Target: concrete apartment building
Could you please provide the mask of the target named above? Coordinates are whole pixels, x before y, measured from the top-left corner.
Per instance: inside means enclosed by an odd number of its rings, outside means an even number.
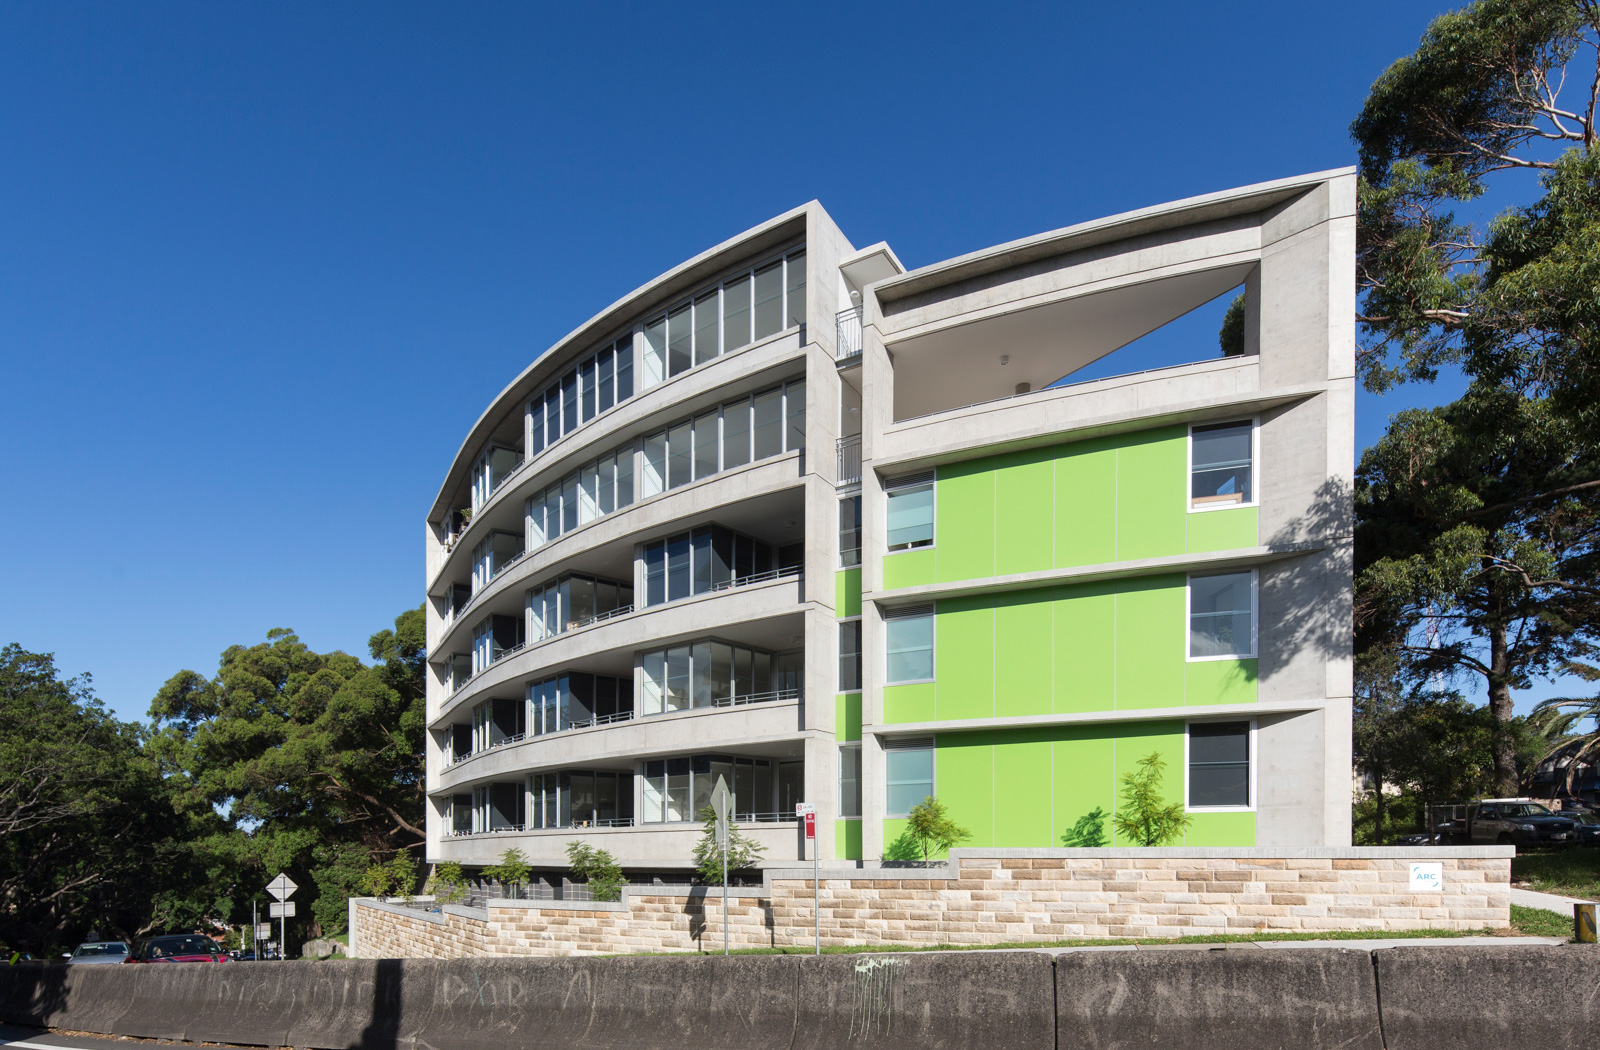
[[[1121,778],[1153,751],[1166,761],[1165,791],[1195,818],[1181,846],[1348,846],[1350,835],[1350,660],[1354,173],[1344,170],[1249,186],[1068,227],[907,272],[887,244],[855,249],[818,203],[806,204],[702,253],[611,305],[546,352],[506,387],[467,434],[426,520],[428,648],[428,861],[487,865],[513,845],[554,880],[575,838],[609,849],[635,879],[684,877],[715,778],[728,779],[741,829],[767,846],[766,866],[810,860],[795,803],[816,805],[823,861],[875,863],[902,855],[908,807],[935,793],[980,848],[1112,844]],[[1213,337],[1195,344],[1189,363],[1081,382],[1074,373],[1235,288],[1244,291],[1243,352],[1222,357]]]

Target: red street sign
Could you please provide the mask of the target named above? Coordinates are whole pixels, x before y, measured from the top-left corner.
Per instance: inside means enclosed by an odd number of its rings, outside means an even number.
[[[814,812],[809,812],[805,814],[805,838],[813,841],[816,837],[816,816]]]

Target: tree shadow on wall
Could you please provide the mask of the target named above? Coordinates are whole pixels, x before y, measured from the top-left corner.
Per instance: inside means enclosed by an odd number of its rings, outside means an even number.
[[[1061,837],[1062,845],[1069,848],[1101,848],[1110,845],[1104,828],[1108,815],[1102,807],[1097,807],[1079,818]]]
[[[1268,546],[1281,551],[1321,551],[1263,566],[1260,576],[1261,631],[1274,644],[1264,647],[1257,672],[1263,681],[1277,672],[1298,653],[1307,652],[1319,659],[1349,659],[1352,649],[1353,627],[1350,590],[1353,571],[1353,490],[1347,478],[1329,478],[1320,485],[1304,514],[1284,524],[1265,541]],[[1314,573],[1305,571],[1311,564],[1316,566]]]

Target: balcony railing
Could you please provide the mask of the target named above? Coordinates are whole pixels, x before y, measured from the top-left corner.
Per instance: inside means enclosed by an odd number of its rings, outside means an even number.
[[[569,721],[563,729],[571,729],[591,728],[596,726],[612,724],[632,720],[635,714],[631,710],[607,715],[596,716],[588,719],[577,719]]]
[[[861,457],[861,436],[858,434],[837,439],[837,454],[836,485],[841,486],[851,485],[860,483],[862,470]]]
[[[612,610],[595,614],[591,616],[567,622],[566,629],[572,630],[588,626],[614,618],[633,613],[634,607],[631,603]]]
[[[862,354],[862,306],[856,306],[836,313],[836,359],[842,360]]]
[[[716,698],[712,699],[712,707],[729,707],[768,702],[791,700],[799,699],[801,692],[798,688],[786,688],[756,693]]]

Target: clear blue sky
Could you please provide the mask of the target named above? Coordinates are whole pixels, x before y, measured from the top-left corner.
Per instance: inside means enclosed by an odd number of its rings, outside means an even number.
[[[543,349],[613,299],[707,246],[813,197],[821,200],[857,245],[887,239],[910,267],[1101,215],[1223,188],[1354,163],[1346,129],[1376,74],[1412,47],[1441,2],[1057,4],[588,5],[356,3],[10,3],[0,13],[0,364],[3,368],[0,640],[55,654],[66,673],[93,672],[99,694],[125,718],[142,717],[161,682],[183,667],[212,674],[221,649],[290,626],[313,648],[365,654],[367,636],[421,600],[423,515],[463,434],[494,394]],[[1438,388],[1361,400],[1357,444],[1370,442],[1394,409],[1454,394]]]

